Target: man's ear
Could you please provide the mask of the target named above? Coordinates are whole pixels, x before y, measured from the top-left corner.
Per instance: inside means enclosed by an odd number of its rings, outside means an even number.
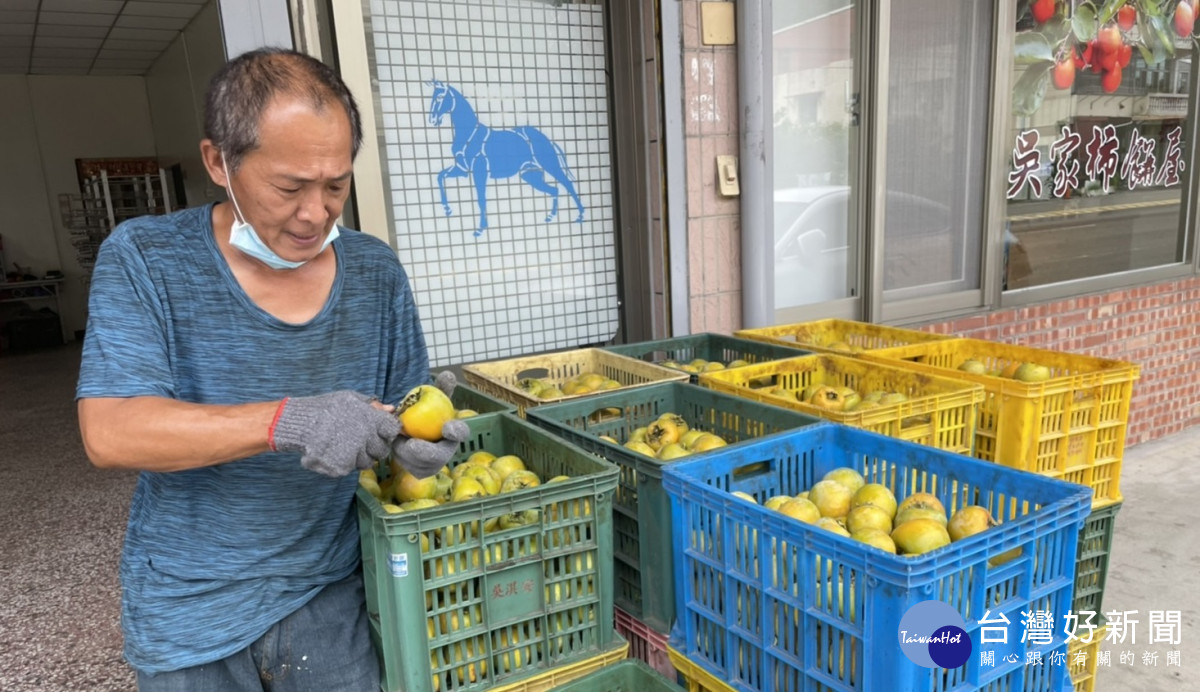
[[[209,176],[213,183],[218,186],[223,188],[228,189],[228,179],[223,163],[221,151],[210,139],[202,139],[199,146],[202,160]]]

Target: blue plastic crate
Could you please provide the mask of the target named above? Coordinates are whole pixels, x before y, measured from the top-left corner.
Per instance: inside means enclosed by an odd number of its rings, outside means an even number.
[[[1052,655],[1068,652],[1061,626],[1072,600],[1078,534],[1092,502],[1088,488],[845,426],[830,424],[813,426],[724,453],[665,466],[662,483],[671,500],[676,571],[677,616],[669,646],[736,690],[760,692],[825,688],[836,690],[1069,690],[1069,662],[1054,666]],[[798,521],[732,495],[731,491],[747,491],[761,503],[769,496],[806,491],[827,472],[839,466],[853,466],[870,481],[888,485],[899,500],[917,491],[937,494],[950,514],[971,503],[985,506],[1002,522],[999,526],[921,556],[897,556]],[[906,658],[897,642],[901,618],[913,604],[927,600],[944,600],[962,615],[972,642],[972,655],[962,667],[948,670],[921,667]],[[1053,615],[1055,636],[1049,644],[1022,643],[1023,611],[1045,610]],[[1008,617],[1007,643],[981,642],[981,617]],[[994,651],[995,666],[981,666],[979,651]],[[1016,548],[1020,553],[993,566],[988,560]],[[1044,663],[1027,665],[1027,652],[1038,652]]]

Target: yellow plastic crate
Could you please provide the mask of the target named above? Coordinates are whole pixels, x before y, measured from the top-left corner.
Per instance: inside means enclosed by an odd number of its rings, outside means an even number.
[[[577,662],[556,667],[536,676],[511,684],[491,688],[491,692],[546,692],[556,687],[573,681],[605,667],[619,662],[627,658],[629,647],[627,642],[622,641],[620,645],[594,657]]]
[[[978,405],[984,398],[983,388],[979,385],[949,378],[918,373],[898,365],[869,362],[855,357],[834,355],[810,355],[701,374],[700,385],[716,390],[778,406],[900,439],[968,455],[974,440]],[[907,401],[859,411],[843,412],[829,411],[795,399],[795,393],[811,385],[829,385],[851,387],[863,394],[873,390],[901,392],[908,397]],[[790,395],[767,393],[775,387],[784,387]]]
[[[1106,633],[1106,626],[1102,622],[1093,633],[1092,642],[1084,643],[1077,640],[1069,642],[1067,663],[1070,667],[1071,680],[1075,692],[1095,692],[1095,678],[1098,668],[1098,655],[1100,643],[1104,640]]]
[[[1047,475],[1091,487],[1097,504],[1122,501],[1119,484],[1133,385],[1140,373],[1136,364],[1082,355],[972,339],[957,339],[862,353],[863,359],[880,363],[903,361],[905,368],[982,385],[986,396],[980,407],[973,456],[1014,468]],[[963,362],[973,358],[982,362],[988,372],[998,372],[1018,363],[1031,362],[1050,367],[1051,377],[1044,382],[1028,383],[1001,376],[971,374],[957,369]]]
[[[660,366],[600,349],[590,348],[557,353],[523,357],[466,365],[463,372],[467,382],[484,393],[515,405],[523,418],[525,408],[553,402],[567,401],[603,392],[622,391],[630,388],[669,381],[688,381],[689,373]],[[516,384],[521,378],[534,377],[550,380],[560,384],[572,377],[587,372],[594,372],[617,381],[621,384],[619,388],[546,399],[541,399],[518,388]]]
[[[945,335],[855,321],[835,319],[824,319],[815,321],[736,331],[734,336],[783,345],[797,347],[824,353],[857,353],[878,349],[945,340],[953,337]],[[839,342],[847,347],[835,346]]]
[[[679,673],[685,685],[688,692],[736,692],[735,688],[717,678],[686,658],[683,654],[668,646],[667,652],[671,662]]]

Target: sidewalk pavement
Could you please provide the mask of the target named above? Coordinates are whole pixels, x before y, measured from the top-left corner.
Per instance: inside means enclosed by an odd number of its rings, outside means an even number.
[[[1120,485],[1124,501],[1117,514],[1106,587],[1102,603],[1103,612],[1126,611],[1125,641],[1104,641],[1098,646],[1101,653],[1107,650],[1112,664],[1098,667],[1095,690],[1148,691],[1198,689],[1200,685],[1200,636],[1196,619],[1200,612],[1200,552],[1196,535],[1200,524],[1200,427],[1194,427],[1174,435],[1127,448]],[[1169,635],[1162,627],[1150,627],[1151,611],[1179,611],[1182,622],[1172,637],[1177,643],[1151,640],[1152,635]],[[1178,652],[1178,665],[1168,665],[1170,651]],[[1123,652],[1128,660],[1121,662]]]

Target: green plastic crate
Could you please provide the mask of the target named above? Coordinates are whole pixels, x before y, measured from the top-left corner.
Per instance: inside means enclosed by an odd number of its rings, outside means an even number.
[[[386,692],[445,692],[483,690],[520,681],[557,667],[599,655],[614,646],[612,570],[612,503],[619,471],[611,464],[506,412],[465,419],[472,433],[451,462],[452,467],[477,450],[517,455],[544,480],[563,474],[570,479],[504,494],[408,512],[388,513],[373,495],[360,487],[357,500],[367,604],[372,636],[381,660],[382,681]],[[530,511],[537,513],[531,522],[505,529],[480,531],[494,519]]]
[[[1079,535],[1073,605],[1074,612],[1091,611],[1100,615],[1114,533],[1116,515],[1122,506],[1121,501],[1098,508],[1094,508],[1085,521]]]
[[[708,361],[718,361],[726,365],[733,360],[741,359],[753,364],[810,354],[810,351],[766,342],[713,333],[703,333],[665,339],[604,347],[607,351],[657,364],[671,359],[682,365],[698,358]],[[699,373],[691,373],[691,384],[697,384]]]
[[[623,443],[634,429],[647,425],[666,412],[678,413],[692,427],[717,434],[730,444],[719,451],[724,451],[744,441],[765,437],[821,422],[817,417],[683,383],[666,383],[632,390],[593,395],[585,399],[527,409],[526,418],[584,449],[609,459],[620,467],[620,478],[614,504],[615,605],[660,633],[668,634],[675,616],[675,576],[672,561],[670,503],[662,487],[662,465],[668,464],[598,438],[605,434]]]
[[[634,659],[626,659],[564,685],[552,688],[552,692],[682,692],[683,688],[669,681],[642,661]]]
[[[464,384],[459,383],[454,390],[451,400],[456,410],[467,409],[475,410],[479,414],[499,412],[516,412],[516,406],[481,392]]]

